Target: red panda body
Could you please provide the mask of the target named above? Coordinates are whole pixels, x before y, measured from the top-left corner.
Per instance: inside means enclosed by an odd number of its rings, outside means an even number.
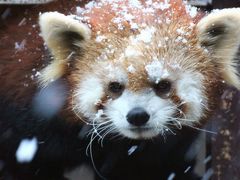
[[[237,28],[239,24],[240,14],[239,9],[216,12],[200,20],[200,15],[181,1],[173,1],[151,0],[145,1],[131,0],[121,1],[117,0],[109,1],[103,1],[89,2],[84,9],[78,9],[75,15],[66,16],[56,12],[41,13],[39,21],[41,35],[52,57],[44,61],[41,56],[23,62],[20,57],[14,62],[1,63],[0,111],[2,115],[0,122],[0,160],[3,160],[5,173],[2,177],[7,177],[8,172],[21,179],[58,179],[63,178],[65,172],[78,165],[90,165],[95,173],[95,179],[166,179],[173,174],[178,179],[198,179],[192,169],[185,174],[186,168],[195,164],[195,157],[187,157],[191,146],[198,134],[196,130],[202,127],[212,113],[216,106],[223,87],[227,83],[236,87],[240,87],[233,59],[237,51],[240,38]],[[23,160],[19,153],[22,140],[31,139],[36,141],[36,149],[31,160]],[[33,43],[40,45],[41,41],[37,36]],[[154,139],[154,143],[148,139]]]

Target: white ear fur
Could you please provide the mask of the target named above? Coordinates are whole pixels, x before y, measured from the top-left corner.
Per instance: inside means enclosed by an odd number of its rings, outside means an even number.
[[[214,58],[216,62],[219,66],[223,77],[225,81],[229,84],[234,86],[240,90],[240,83],[236,67],[237,63],[234,60],[240,44],[240,8],[233,8],[231,9],[225,9],[214,12],[205,17],[198,23],[197,28],[200,44],[209,50],[211,54]]]
[[[91,32],[88,26],[76,20],[71,17],[66,16],[57,12],[47,12],[40,15],[39,23],[42,36],[46,44],[54,57],[54,60],[46,68],[42,70],[41,75],[39,79],[41,86],[47,86],[49,82],[55,80],[64,75],[67,66],[68,60],[71,55],[75,53],[75,51],[80,50],[83,43],[82,42],[90,39],[91,35]]]

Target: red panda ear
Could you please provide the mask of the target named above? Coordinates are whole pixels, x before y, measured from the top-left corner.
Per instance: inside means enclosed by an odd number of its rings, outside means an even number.
[[[59,78],[65,73],[68,61],[74,53],[78,53],[79,51],[83,51],[84,47],[84,42],[90,39],[91,32],[88,26],[72,18],[56,12],[48,12],[40,15],[39,23],[42,36],[46,44],[50,50],[54,58],[54,59],[46,68],[42,70],[41,75],[39,79],[41,86],[46,86],[50,82]]]
[[[198,36],[201,46],[207,48],[211,54],[212,57],[219,67],[223,77],[226,82],[227,83],[236,87],[240,90],[240,83],[237,71],[237,67],[236,56],[240,43],[240,8],[236,8],[232,9],[226,9],[214,12],[210,14],[204,18],[199,22],[197,26]]]

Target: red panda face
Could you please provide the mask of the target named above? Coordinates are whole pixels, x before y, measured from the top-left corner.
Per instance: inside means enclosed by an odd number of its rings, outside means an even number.
[[[204,82],[205,78],[203,73],[196,68],[194,68],[194,64],[201,60],[204,56],[200,58],[196,56],[190,51],[197,47],[181,49],[172,42],[176,39],[170,34],[163,34],[170,39],[167,41],[157,33],[158,29],[149,33],[154,41],[145,42],[137,39],[139,34],[130,37],[122,42],[121,48],[116,47],[114,44],[108,43],[114,52],[115,58],[109,57],[104,57],[104,55],[109,49],[102,50],[100,55],[80,73],[76,71],[73,76],[75,77],[77,85],[74,91],[73,100],[73,108],[76,114],[86,117],[93,123],[106,125],[111,129],[113,133],[118,133],[130,138],[150,138],[155,136],[160,133],[164,135],[165,133],[170,132],[174,133],[174,128],[180,128],[184,125],[191,126],[200,122],[208,106],[207,101],[208,97],[205,94]],[[83,63],[79,60],[79,67],[84,67]],[[192,63],[188,62],[190,57],[196,59],[191,59]],[[169,54],[166,48],[171,48]],[[181,46],[182,42],[177,45]],[[161,42],[162,46],[158,46]]]
[[[216,103],[217,95],[215,93],[224,81],[239,88],[239,82],[234,68],[233,57],[236,52],[239,41],[230,36],[234,33],[237,37],[236,28],[224,20],[237,15],[236,22],[240,19],[240,12],[236,10],[235,12],[227,11],[223,13],[210,15],[201,20],[196,27],[186,14],[180,14],[179,19],[172,18],[169,23],[167,18],[161,21],[147,21],[139,26],[136,31],[127,26],[122,29],[113,25],[106,31],[101,29],[97,31],[95,26],[91,27],[96,30],[91,32],[86,25],[66,16],[56,13],[44,13],[39,20],[43,37],[55,58],[53,62],[42,71],[41,83],[45,86],[52,80],[56,79],[68,72],[67,78],[73,88],[71,92],[69,109],[80,119],[85,119],[100,133],[115,133],[133,139],[144,139],[151,138],[159,134],[174,133],[175,129],[181,129],[183,125],[193,127],[201,125],[209,115]],[[74,68],[68,71],[68,60],[74,56]],[[232,46],[231,50],[225,47]],[[221,53],[223,49],[225,56]]]

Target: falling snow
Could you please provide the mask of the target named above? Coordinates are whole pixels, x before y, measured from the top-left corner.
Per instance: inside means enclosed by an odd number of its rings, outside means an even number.
[[[212,157],[210,154],[209,156],[208,156],[204,159],[203,163],[206,164],[211,161]]]
[[[176,176],[174,172],[173,172],[168,176],[167,180],[173,180],[175,177]]]
[[[37,151],[38,147],[38,143],[36,138],[32,138],[34,139],[23,139],[20,143],[16,152],[16,156],[17,162],[22,163],[28,163],[32,161]]]
[[[211,168],[209,169],[208,169],[204,175],[203,174],[202,180],[210,180],[213,174],[214,174],[214,170]]]
[[[184,173],[190,172],[189,171],[191,168],[191,166],[189,166],[184,170]]]
[[[10,8],[6,8],[8,9],[4,9],[6,10],[2,12],[4,13],[1,14],[1,19],[3,19],[3,20],[7,18],[11,13],[11,9]]]
[[[26,40],[21,41],[19,44],[19,42],[15,42],[15,49],[16,51],[20,51],[24,50],[26,44]]]
[[[138,147],[139,146],[135,145],[133,146],[128,150],[128,154],[129,156],[133,154],[136,150]]]

